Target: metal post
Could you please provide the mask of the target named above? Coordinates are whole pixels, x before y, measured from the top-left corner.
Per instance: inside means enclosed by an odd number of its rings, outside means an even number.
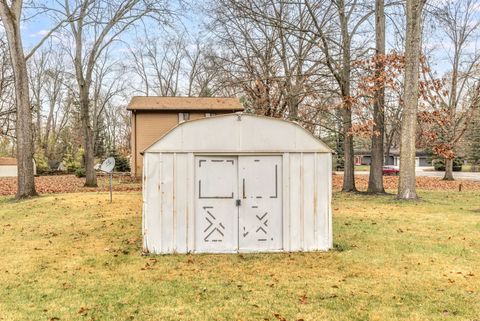
[[[110,203],[112,203],[112,174],[111,172],[109,176],[110,190]]]

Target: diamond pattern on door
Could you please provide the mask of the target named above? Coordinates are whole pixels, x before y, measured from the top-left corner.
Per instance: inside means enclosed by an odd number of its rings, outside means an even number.
[[[260,221],[256,224],[259,224],[259,226],[256,231],[258,239],[256,240],[260,242],[267,241],[268,231],[267,233],[268,227],[267,222],[268,224],[268,217],[267,219],[268,212],[265,212],[262,216],[256,215],[256,218]]]
[[[239,225],[241,232],[241,236],[239,239],[239,251],[258,251],[279,250],[283,248],[282,229],[282,221],[281,182],[281,156],[239,156],[239,178],[242,201],[242,205],[239,209]]]
[[[235,201],[238,197],[238,174],[237,157],[225,156],[196,156],[195,162],[195,252],[235,252],[238,247],[238,209],[235,204]]]
[[[207,242],[222,242],[223,238],[225,235],[225,227],[222,223],[217,220],[217,217],[212,214],[214,207],[212,206],[204,206],[203,208],[205,212],[205,216],[204,217],[208,225],[203,232],[204,232],[205,236],[204,241]]]

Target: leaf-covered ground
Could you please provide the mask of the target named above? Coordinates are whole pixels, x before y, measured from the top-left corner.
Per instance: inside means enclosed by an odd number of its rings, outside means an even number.
[[[98,177],[98,188],[84,188],[85,178],[79,178],[74,175],[55,175],[53,176],[43,176],[35,177],[36,188],[38,193],[42,194],[59,193],[86,192],[104,191],[108,190],[109,183],[107,177],[103,176]],[[138,180],[135,180],[127,176],[113,177],[113,185],[115,191],[137,191],[141,190],[141,186]],[[16,194],[17,182],[16,178],[0,178],[0,195],[12,195]]]
[[[228,255],[189,255],[141,256],[141,194],[120,192],[110,205],[107,193],[80,193],[49,195],[18,202],[9,197],[0,197],[0,320],[103,320],[209,320],[430,320],[480,320],[480,192],[441,192],[421,191],[422,201],[414,202],[395,201],[393,196],[374,196],[334,193],[333,213],[335,250],[329,252]]]
[[[83,192],[95,192],[108,190],[108,182],[107,177],[103,176],[98,178],[99,188],[84,188],[85,178],[78,178],[73,175],[60,175],[58,176],[41,176],[35,178],[37,190],[40,194]],[[426,190],[439,191],[443,190],[448,191],[458,191],[460,183],[462,186],[462,191],[480,191],[480,182],[470,181],[444,181],[438,178],[430,177],[417,177],[417,185],[419,189]],[[125,176],[114,177],[114,191],[141,191],[141,182]],[[17,185],[16,178],[0,178],[0,196],[11,195],[15,194]],[[386,189],[392,192],[396,190],[398,182],[398,177],[390,176],[384,177],[384,179]],[[361,191],[366,191],[368,183],[368,176],[364,175],[356,175],[356,182],[357,188]],[[333,187],[335,191],[341,190],[343,179],[342,175],[333,175]]]
[[[421,190],[442,191],[458,191],[461,184],[461,191],[480,191],[480,181],[467,181],[463,180],[449,181],[445,181],[440,178],[434,177],[416,177],[416,187]],[[387,190],[394,192],[398,186],[398,176],[384,176],[384,185]],[[361,191],[366,191],[368,184],[368,175],[356,175],[355,180],[357,189]],[[343,182],[343,175],[333,175],[333,186],[334,190],[341,190]]]

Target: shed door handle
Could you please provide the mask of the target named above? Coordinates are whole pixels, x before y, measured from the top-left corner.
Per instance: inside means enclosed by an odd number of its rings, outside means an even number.
[[[245,189],[245,178],[243,178],[242,183],[242,196],[244,200],[246,198]]]
[[[241,206],[241,200],[239,199],[236,200],[236,204],[237,208],[239,206]]]

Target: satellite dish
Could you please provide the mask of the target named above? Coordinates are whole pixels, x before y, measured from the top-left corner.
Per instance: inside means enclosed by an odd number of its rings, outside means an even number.
[[[105,172],[110,173],[112,172],[115,166],[115,161],[114,157],[109,157],[101,164],[100,169],[100,170]]]

